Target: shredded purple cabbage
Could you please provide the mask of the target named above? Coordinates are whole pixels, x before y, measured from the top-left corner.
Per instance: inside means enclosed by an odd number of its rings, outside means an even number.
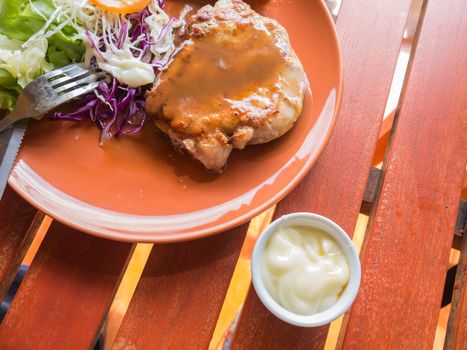
[[[57,112],[46,117],[50,120],[56,120],[78,122],[92,121],[102,130],[100,144],[113,137],[123,134],[135,134],[141,130],[147,118],[145,110],[145,94],[148,87],[131,88],[113,78],[110,83],[103,82],[99,84],[97,91],[87,95],[81,99],[81,107],[71,113]],[[143,53],[136,51],[132,54],[136,57],[144,57],[149,52],[150,46],[156,44],[150,42],[149,34],[150,30],[144,20],[151,14],[147,8],[141,12],[128,14],[127,18],[132,22],[130,32],[126,23],[122,25],[121,31],[115,42],[116,48],[121,48],[127,34],[134,43],[143,34],[146,38],[141,40],[138,47]],[[100,43],[93,40],[91,35],[88,31],[86,34],[99,57],[105,61],[100,48]],[[167,33],[170,25],[177,18],[171,18],[161,31],[157,41],[162,40]],[[157,73],[166,64],[168,60],[158,60],[151,63]],[[164,6],[163,0],[158,0],[160,8]],[[95,68],[97,63],[93,59],[91,63]]]
[[[144,94],[146,90],[142,87],[136,88],[130,88],[118,83],[114,78],[109,85],[105,83],[100,83],[97,92],[100,97],[95,94],[88,94],[82,100],[82,107],[73,112],[69,113],[56,112],[55,114],[48,117],[51,120],[64,120],[76,122],[92,121],[102,130],[101,137],[101,144],[106,140],[121,134],[133,134],[139,132],[142,128],[146,119]]]
[[[103,61],[106,62],[106,60],[103,55],[99,48],[98,44],[96,43],[89,32],[90,31],[86,31],[85,33],[88,38],[89,41],[93,47],[96,52]]]

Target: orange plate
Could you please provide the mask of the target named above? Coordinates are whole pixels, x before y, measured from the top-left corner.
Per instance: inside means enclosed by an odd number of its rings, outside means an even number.
[[[177,153],[163,135],[157,133],[149,122],[141,135],[119,138],[108,143],[102,148],[98,146],[99,130],[92,124],[77,124],[45,121],[31,123],[9,182],[12,187],[28,201],[54,218],[79,230],[111,239],[130,241],[161,242],[189,240],[226,230],[247,221],[277,202],[293,189],[312,167],[330,136],[337,114],[342,92],[342,65],[339,45],[333,22],[322,0],[272,0],[254,2],[253,6],[258,12],[276,19],[287,29],[292,43],[307,72],[313,97],[310,92],[306,97],[302,113],[296,126],[282,138],[268,144],[248,147],[243,151],[234,151],[225,172],[218,176],[209,173],[188,157]],[[179,8],[180,3],[168,3],[169,10]]]

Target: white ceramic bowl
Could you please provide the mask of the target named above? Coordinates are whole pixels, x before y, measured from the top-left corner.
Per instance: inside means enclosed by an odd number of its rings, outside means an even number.
[[[346,312],[352,304],[357,294],[360,284],[361,268],[358,254],[351,240],[343,229],[333,221],[320,215],[311,213],[292,213],[294,214],[285,215],[271,223],[264,231],[258,239],[254,247],[251,264],[252,278],[254,287],[260,299],[270,312],[285,322],[298,326],[305,327],[315,327],[327,324],[334,320]],[[335,304],[325,311],[309,315],[302,315],[294,313],[286,309],[273,299],[267,290],[264,284],[261,271],[261,264],[265,246],[270,237],[280,225],[297,225],[314,227],[322,230],[330,235],[342,247],[350,268],[350,279],[344,291],[341,296]]]

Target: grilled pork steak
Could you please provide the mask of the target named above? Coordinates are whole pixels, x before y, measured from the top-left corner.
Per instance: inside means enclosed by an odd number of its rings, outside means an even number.
[[[148,95],[146,106],[149,115],[153,116],[157,127],[169,136],[173,143],[188,152],[208,169],[218,172],[222,171],[233,148],[243,149],[247,145],[265,143],[281,136],[293,127],[301,111],[307,82],[302,65],[291,47],[286,30],[275,20],[259,15],[241,0],[220,0],[213,6],[202,7],[192,18],[187,31],[187,39],[182,43],[168,68],[160,73],[153,88]]]

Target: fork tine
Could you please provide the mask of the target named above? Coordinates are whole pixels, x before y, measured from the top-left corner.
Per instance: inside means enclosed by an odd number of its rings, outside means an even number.
[[[95,82],[85,86],[72,90],[69,92],[62,94],[58,96],[57,101],[60,104],[64,103],[73,99],[79,96],[84,95],[94,90],[98,87],[99,83],[100,82]]]
[[[71,81],[56,88],[54,88],[54,92],[58,94],[65,92],[68,92],[68,90],[71,90],[86,84],[97,82],[101,80],[107,76],[103,73],[98,73],[96,74],[88,75],[81,79]]]
[[[91,72],[95,72],[95,70],[91,67],[88,68],[88,69],[81,65],[74,65],[68,69],[64,71],[65,74],[70,77],[74,77],[81,74]]]
[[[13,111],[9,116],[16,115],[19,119],[29,117],[40,119],[43,115],[59,105],[79,96],[83,95],[92,91],[98,87],[100,82],[110,82],[110,76],[103,72],[90,68],[88,69],[81,65],[73,64],[48,73],[34,80],[25,87],[18,97],[18,101]],[[12,123],[11,118],[2,120],[0,126],[4,128]],[[52,77],[56,79],[51,81]]]
[[[71,64],[66,66],[52,70],[42,75],[41,78],[50,79],[56,76],[58,76],[64,74],[75,66],[77,66],[77,64]]]
[[[68,76],[73,77],[79,74],[93,70],[93,68],[86,69],[82,64],[78,64],[74,63],[54,70],[49,72],[40,77],[48,81],[52,80],[61,76],[64,75]]]
[[[60,86],[71,83],[73,81],[80,79],[89,75],[93,73],[92,71],[85,71],[80,74],[75,75],[77,76],[71,77],[66,75],[60,78],[58,78],[48,82],[51,87],[52,85],[52,88],[57,88]]]

